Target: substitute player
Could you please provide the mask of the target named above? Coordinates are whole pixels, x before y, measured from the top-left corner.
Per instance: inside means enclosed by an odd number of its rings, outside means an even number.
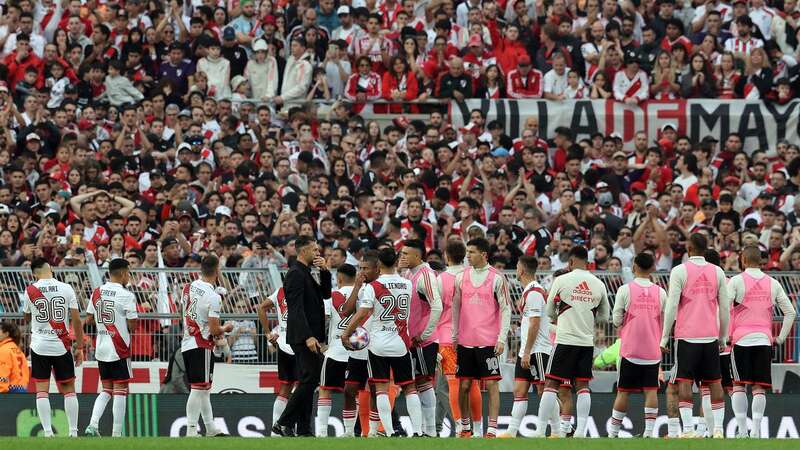
[[[511,305],[508,283],[503,273],[490,266],[488,262],[489,242],[481,237],[467,241],[467,259],[470,266],[456,276],[453,300],[453,341],[457,346],[457,376],[460,381],[459,402],[462,413],[462,436],[466,437],[472,434],[469,419],[465,419],[464,413],[469,410],[469,393],[473,382],[484,381],[489,395],[489,414],[486,437],[493,438],[497,436],[497,417],[499,413],[499,389],[498,382],[501,378],[498,356],[503,353],[510,325]]]
[[[436,437],[436,398],[433,384],[437,362],[439,344],[435,332],[442,313],[442,301],[436,274],[425,261],[425,245],[420,240],[405,240],[400,251],[399,268],[409,270],[403,275],[412,282],[412,291],[409,322],[409,331],[412,342],[412,359],[414,363],[417,389],[421,402],[424,435],[431,437]]]
[[[341,334],[347,326],[351,318],[351,314],[345,314],[347,301],[354,288],[354,282],[356,275],[356,268],[349,264],[343,264],[337,270],[336,280],[338,288],[332,291],[330,300],[326,300],[326,314],[329,318],[329,346],[324,355],[320,380],[319,396],[317,406],[317,416],[316,437],[327,437],[328,420],[330,415],[332,404],[332,395],[334,391],[344,392],[346,374],[350,352],[342,345]],[[355,416],[353,410],[353,423]]]
[[[761,271],[762,254],[757,246],[749,245],[742,250],[742,257],[745,270],[731,279],[728,285],[730,294],[734,305],[732,319],[732,332],[731,339],[733,347],[731,360],[735,385],[732,398],[732,404],[738,428],[737,437],[747,437],[747,385],[751,385],[752,393],[752,414],[753,424],[750,437],[761,438],[761,425],[766,405],[765,390],[771,388],[771,373],[772,343],[783,344],[791,330],[796,314],[792,304],[780,283]],[[773,336],[772,326],[773,310],[777,304],[783,314],[782,327],[777,337]]]
[[[187,421],[187,437],[198,437],[198,419],[202,414],[207,436],[217,436],[224,434],[215,427],[210,397],[210,390],[212,385],[214,364],[212,353],[214,346],[214,338],[232,330],[231,322],[221,327],[219,317],[222,297],[216,292],[215,286],[218,280],[219,268],[219,259],[213,255],[208,255],[201,260],[201,277],[184,287],[182,297],[184,312],[183,324],[184,330],[181,346],[188,380],[191,388],[186,407]]]
[[[67,417],[70,437],[77,437],[79,408],[74,386],[75,368],[83,363],[83,327],[80,319],[78,303],[74,289],[70,286],[57,280],[53,277],[52,269],[44,258],[36,258],[31,263],[31,270],[37,281],[26,287],[23,303],[23,310],[25,321],[31,324],[31,378],[34,382],[37,394],[36,406],[45,437],[53,437],[49,396],[50,377],[52,372],[60,393],[64,394],[64,407]],[[72,325],[76,346],[73,352],[68,329]]]
[[[273,345],[277,345],[278,349],[277,359],[279,387],[273,406],[272,423],[276,424],[282,415],[294,387],[298,380],[295,357],[293,351],[286,341],[286,334],[288,310],[283,286],[275,291],[263,302],[258,306],[258,315],[265,334]],[[271,330],[267,314],[272,308],[276,308],[278,317],[278,326],[277,330]]]
[[[555,344],[547,367],[545,388],[540,401],[537,433],[537,437],[543,437],[548,419],[557,420],[552,414],[558,407],[558,391],[560,384],[574,379],[577,392],[576,409],[577,420],[574,437],[585,438],[586,427],[591,405],[591,398],[588,384],[592,377],[592,366],[594,343],[595,325],[608,322],[609,306],[607,291],[604,283],[587,270],[588,253],[585,247],[579,245],[572,248],[569,254],[569,264],[571,271],[555,279],[549,291],[546,307],[547,316],[556,323],[556,331]]]
[[[659,365],[661,361],[660,340],[663,330],[663,311],[667,295],[664,289],[653,283],[649,276],[655,269],[655,259],[648,253],[640,253],[633,260],[634,280],[617,289],[613,311],[613,325],[618,328],[621,341],[616,400],[613,407],[609,437],[617,437],[628,408],[628,393],[643,391],[645,399],[644,406],[645,428],[643,437],[652,439],[655,422],[658,412]]]
[[[521,299],[522,309],[520,350],[517,359],[515,370],[514,401],[512,409],[511,418],[507,432],[499,436],[505,438],[516,437],[522,419],[527,412],[528,404],[528,392],[532,383],[536,387],[537,393],[540,397],[543,392],[545,379],[544,375],[552,348],[552,344],[550,340],[550,324],[548,319],[542,320],[546,297],[546,291],[536,280],[536,273],[538,266],[538,259],[534,256],[523,256],[518,259],[516,274],[520,283],[524,287]]]
[[[359,308],[340,338],[346,348],[350,348],[348,340],[358,325],[370,316],[372,320],[368,350],[368,364],[370,380],[376,387],[376,400],[379,417],[388,436],[397,436],[393,426],[388,392],[390,377],[393,377],[394,383],[402,387],[405,396],[407,409],[411,419],[414,435],[421,434],[421,405],[414,381],[414,371],[410,353],[411,339],[408,332],[408,318],[412,291],[411,282],[396,273],[397,253],[393,248],[384,248],[378,252],[380,275],[376,280],[362,287],[359,293]]]
[[[129,382],[132,377],[130,356],[131,330],[135,329],[138,316],[135,295],[123,287],[130,281],[129,264],[126,259],[116,258],[109,262],[109,281],[93,291],[87,310],[86,324],[97,323],[97,337],[95,357],[98,363],[103,392],[96,398],[89,426],[85,430],[86,436],[99,436],[99,422],[113,393],[112,415],[113,419],[112,432],[113,438],[122,436]]]
[[[662,339],[660,345],[664,352],[674,323],[675,327],[676,366],[673,370],[672,381],[678,383],[679,411],[683,425],[683,437],[696,437],[693,427],[692,383],[697,380],[710,387],[713,419],[708,421],[709,425],[718,423],[722,424],[724,420],[724,399],[721,385],[720,352],[724,350],[728,332],[729,312],[729,300],[724,273],[721,268],[707,262],[704,257],[708,241],[704,235],[694,232],[687,240],[688,260],[671,271]],[[714,438],[723,438],[720,428],[715,427]]]

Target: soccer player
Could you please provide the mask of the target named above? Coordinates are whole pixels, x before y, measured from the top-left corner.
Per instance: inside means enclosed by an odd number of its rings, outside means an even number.
[[[332,403],[331,397],[334,391],[344,392],[346,374],[350,352],[342,344],[340,336],[351,318],[351,314],[346,314],[346,305],[353,289],[356,275],[356,268],[349,264],[343,264],[337,270],[337,284],[338,288],[332,291],[330,300],[326,300],[326,313],[329,317],[329,339],[330,345],[325,352],[322,367],[317,412],[317,418],[316,437],[327,437],[328,420],[330,415]],[[355,418],[355,405],[351,403],[349,411],[346,407],[343,412],[352,411],[353,426]]]
[[[436,436],[436,398],[433,386],[439,345],[435,333],[442,311],[442,301],[436,274],[425,261],[425,245],[420,240],[406,240],[400,252],[399,268],[409,269],[405,275],[412,283],[412,291],[409,322],[409,331],[412,342],[412,360],[414,364],[417,390],[421,401],[424,434],[431,437]]]
[[[183,325],[184,329],[181,349],[184,359],[187,377],[191,388],[186,407],[187,421],[187,437],[198,437],[198,418],[202,415],[206,431],[205,436],[218,436],[224,434],[215,427],[210,396],[214,365],[212,354],[214,346],[214,338],[232,330],[233,326],[231,322],[221,327],[219,317],[222,297],[215,291],[219,273],[219,259],[213,255],[208,255],[201,260],[201,278],[183,287],[182,302],[184,309]]]
[[[67,417],[70,437],[77,437],[79,408],[74,386],[75,368],[83,363],[83,331],[76,294],[71,286],[56,280],[53,276],[52,269],[44,258],[36,258],[31,263],[31,270],[37,281],[26,287],[23,305],[24,320],[31,325],[31,378],[34,382],[37,394],[36,406],[45,437],[53,437],[51,406],[49,400],[50,377],[52,371],[60,393],[64,394],[64,407]],[[68,329],[71,323],[73,329],[76,346],[73,351]]]
[[[471,427],[468,419],[463,416],[469,409],[469,392],[474,381],[484,381],[489,395],[489,414],[486,437],[493,438],[497,436],[497,417],[499,413],[499,390],[498,381],[501,377],[498,357],[503,353],[510,324],[511,307],[508,283],[503,273],[488,265],[489,242],[483,238],[476,238],[467,242],[467,259],[470,265],[461,273],[455,276],[453,301],[453,341],[457,346],[457,376],[460,380],[459,393],[459,402],[462,413],[462,437],[471,436]]]
[[[517,360],[515,370],[514,400],[509,427],[506,433],[499,436],[505,438],[516,437],[522,418],[526,414],[528,406],[528,392],[531,384],[536,386],[537,394],[541,397],[544,387],[544,375],[552,348],[552,344],[550,340],[550,324],[548,319],[542,320],[546,296],[546,291],[536,280],[536,273],[538,266],[538,260],[536,256],[523,256],[518,259],[516,274],[521,284],[524,288],[521,299],[522,303],[521,335],[520,349]]]
[[[273,345],[277,345],[278,349],[277,359],[279,387],[273,406],[272,417],[272,423],[276,424],[282,415],[294,387],[298,380],[294,352],[286,341],[287,316],[288,312],[285,295],[283,286],[274,292],[263,302],[258,306],[258,315],[266,336]],[[278,310],[278,330],[271,330],[267,315],[267,311],[274,307]]]
[[[723,437],[721,427],[724,420],[724,400],[721,384],[720,353],[724,348],[728,332],[729,312],[729,300],[724,273],[721,268],[707,262],[704,257],[708,242],[704,234],[692,233],[687,242],[689,260],[671,270],[661,347],[665,352],[670,332],[675,324],[676,367],[672,374],[672,381],[678,382],[679,411],[683,425],[683,437],[696,437],[693,427],[692,383],[697,380],[710,387],[713,419],[707,422],[721,425],[713,427],[715,439]]]
[[[402,388],[405,396],[407,409],[412,423],[413,435],[421,434],[421,405],[414,381],[413,364],[409,350],[412,342],[408,332],[408,319],[412,289],[411,282],[396,273],[397,253],[393,248],[385,248],[378,251],[380,276],[374,281],[363,286],[359,293],[359,308],[340,338],[346,348],[350,348],[349,339],[360,322],[371,316],[372,321],[368,351],[368,367],[371,381],[376,387],[376,400],[379,416],[387,435],[396,436],[392,421],[390,403],[388,393],[390,374],[396,384]]]
[[[656,267],[654,257],[648,253],[639,253],[633,260],[635,279],[617,289],[613,311],[613,325],[618,328],[621,341],[617,394],[613,409],[609,437],[617,437],[628,408],[628,393],[643,391],[645,399],[644,407],[645,427],[643,437],[652,439],[654,426],[658,413],[658,403],[657,392],[659,385],[658,379],[661,354],[659,345],[662,332],[663,319],[662,314],[667,295],[664,289],[653,283],[649,277]]]
[[[733,323],[731,341],[733,345],[731,356],[734,380],[732,404],[738,428],[737,437],[747,437],[747,384],[752,386],[752,428],[750,438],[761,438],[761,425],[766,405],[765,390],[771,388],[771,371],[772,343],[783,344],[791,330],[796,313],[781,284],[760,270],[762,256],[758,246],[750,245],[742,249],[742,257],[745,270],[731,279],[728,285],[730,294],[734,305],[732,319]],[[783,313],[782,327],[777,337],[773,336],[772,328],[773,308],[777,305]]]
[[[113,393],[112,414],[113,418],[112,433],[113,438],[122,436],[129,382],[132,377],[130,358],[131,330],[135,329],[138,316],[135,296],[124,287],[130,280],[129,265],[127,259],[117,258],[109,262],[109,281],[93,291],[87,310],[86,324],[97,323],[96,357],[98,365],[103,392],[96,398],[90,422],[85,431],[86,436],[99,436],[99,422]]]
[[[543,437],[548,419],[556,421],[558,417],[551,417],[554,411],[558,410],[558,390],[561,383],[573,380],[577,392],[576,409],[577,421],[574,437],[584,438],[591,405],[591,399],[588,384],[592,377],[592,366],[594,343],[595,325],[607,322],[609,315],[609,306],[607,290],[603,282],[587,270],[588,253],[585,247],[579,245],[572,248],[569,254],[569,264],[571,271],[555,279],[549,291],[546,307],[547,316],[553,321],[557,320],[555,344],[547,366],[545,387],[539,406],[537,437]]]

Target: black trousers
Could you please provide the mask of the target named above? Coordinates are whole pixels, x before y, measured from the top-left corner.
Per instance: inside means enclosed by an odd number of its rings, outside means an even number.
[[[314,415],[313,408],[315,390],[319,385],[323,359],[323,354],[311,352],[305,344],[290,344],[295,356],[299,382],[291,396],[281,417],[278,421],[279,425],[296,429],[297,435],[312,434],[311,419]]]

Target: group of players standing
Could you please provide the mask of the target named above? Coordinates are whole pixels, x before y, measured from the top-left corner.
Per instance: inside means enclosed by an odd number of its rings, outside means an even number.
[[[446,270],[438,274],[425,263],[425,246],[419,241],[405,241],[400,253],[388,246],[366,252],[357,269],[347,264],[337,270],[337,288],[330,294],[328,345],[316,349],[322,359],[316,436],[326,436],[333,392],[344,392],[343,422],[346,436],[355,436],[359,392],[369,385],[371,392],[368,435],[378,435],[380,426],[387,436],[399,435],[389,396],[390,382],[402,388],[414,435],[436,436],[436,400],[434,385],[437,365],[456,368],[460,417],[455,430],[458,436],[515,437],[528,408],[528,391],[533,384],[540,398],[536,436],[564,436],[570,433],[572,404],[577,415],[574,437],[584,437],[591,405],[590,389],[595,328],[612,317],[621,339],[617,395],[612,414],[610,435],[615,438],[626,415],[629,392],[644,392],[645,437],[652,437],[658,409],[659,366],[674,326],[675,363],[667,392],[670,437],[695,437],[692,385],[697,384],[703,394],[703,417],[709,436],[722,437],[725,387],[731,397],[740,436],[747,436],[747,385],[752,388],[752,437],[758,437],[765,406],[765,391],[771,387],[771,344],[784,342],[795,318],[794,309],[780,284],[760,270],[762,256],[758,247],[745,247],[741,254],[745,270],[728,281],[713,259],[703,234],[692,234],[688,242],[689,259],[671,271],[668,294],[650,280],[654,267],[653,255],[641,252],[634,260],[635,279],[618,289],[612,314],[605,284],[587,269],[587,248],[578,245],[571,250],[569,271],[555,278],[548,292],[536,281],[537,259],[521,256],[515,273],[524,289],[518,306],[522,312],[520,348],[515,370],[514,402],[508,430],[498,433],[500,363],[511,322],[510,284],[503,273],[488,265],[489,242],[480,238],[468,242],[450,241],[445,248]],[[77,435],[78,406],[74,388],[74,363],[79,365],[84,357],[79,346],[73,352],[68,330],[71,322],[76,342],[82,342],[83,329],[73,288],[54,279],[48,263],[39,259],[30,266],[37,281],[27,287],[23,309],[31,326],[32,377],[36,383],[38,409],[45,435],[52,435],[48,394],[51,371],[64,397],[70,435]],[[137,317],[134,296],[123,287],[130,281],[126,260],[111,260],[108,281],[93,293],[85,321],[97,323],[96,352],[103,388],[95,403],[86,435],[98,435],[98,424],[108,402],[113,398],[113,436],[121,436],[130,370],[130,332]],[[187,436],[198,436],[198,421],[202,415],[207,437],[222,434],[214,425],[210,397],[215,339],[231,329],[220,324],[219,260],[213,255],[202,259],[200,278],[185,286],[182,294],[184,335],[181,348],[191,389],[187,404]],[[278,346],[278,367],[281,386],[273,409],[273,423],[278,424],[297,378],[294,355],[285,338],[288,308],[281,288],[260,305],[259,316],[268,331],[267,310],[278,308],[280,329],[267,333]],[[486,433],[469,416],[472,389],[476,383],[485,383],[489,402]],[[359,325],[369,330],[370,340],[367,349],[352,350],[349,339]],[[772,336],[773,307],[777,306],[785,315],[779,336]],[[308,240],[298,252],[319,257],[318,243]],[[291,435],[296,431],[276,424],[272,434]]]

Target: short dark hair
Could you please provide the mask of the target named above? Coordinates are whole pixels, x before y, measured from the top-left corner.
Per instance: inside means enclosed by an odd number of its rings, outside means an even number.
[[[704,257],[706,261],[712,264],[719,266],[721,265],[721,256],[717,250],[712,248],[710,248],[705,251]],[[760,249],[759,254],[760,256]]]
[[[38,257],[40,258],[34,258],[31,263],[30,267],[32,272],[35,272],[42,269],[44,266],[48,264],[48,261],[44,258]]]
[[[702,234],[698,233],[692,233],[689,237],[688,243],[691,248],[697,253],[704,252],[708,245],[708,241],[706,237]]]
[[[207,255],[202,259],[201,264],[201,271],[203,275],[207,276],[214,275],[217,273],[219,265],[219,259],[214,255]]]
[[[467,241],[467,246],[473,246],[477,248],[480,252],[488,254],[490,251],[491,246],[488,241],[484,238],[475,238]]]
[[[298,250],[311,244],[317,241],[314,237],[310,236],[303,235],[298,237],[295,242],[295,246],[297,250]]]
[[[116,276],[122,274],[124,271],[129,269],[129,264],[127,260],[123,258],[114,258],[109,263],[108,270],[111,275]]]
[[[356,276],[356,269],[353,265],[349,264],[342,264],[337,270],[337,274],[343,275],[346,279],[351,280]]]
[[[464,260],[466,253],[466,249],[463,243],[459,240],[457,241],[450,241],[446,244],[445,249],[445,253],[448,258],[452,261],[456,262],[460,262]]]
[[[570,251],[569,256],[584,261],[588,261],[588,251],[585,246],[581,245],[575,245]]]
[[[378,255],[378,251],[373,249],[369,250],[367,250],[362,257],[362,261],[369,264],[377,266],[379,261]]]
[[[390,247],[386,247],[378,251],[378,255],[377,256],[380,264],[386,267],[393,267],[397,261],[398,257],[397,253],[394,248]]]
[[[422,241],[415,239],[412,239],[403,241],[403,246],[412,248],[418,250],[420,254],[420,257],[424,260],[426,257],[426,250],[425,246]]]
[[[643,270],[648,271],[653,269],[655,263],[654,258],[650,253],[643,252],[636,255],[633,262],[638,267]]]
[[[21,341],[21,334],[19,328],[15,323],[8,321],[0,322],[0,330],[7,334],[12,341],[18,346],[20,345]]]
[[[538,268],[538,258],[535,256],[523,256],[519,258],[518,263],[526,274],[533,275],[535,274]]]

